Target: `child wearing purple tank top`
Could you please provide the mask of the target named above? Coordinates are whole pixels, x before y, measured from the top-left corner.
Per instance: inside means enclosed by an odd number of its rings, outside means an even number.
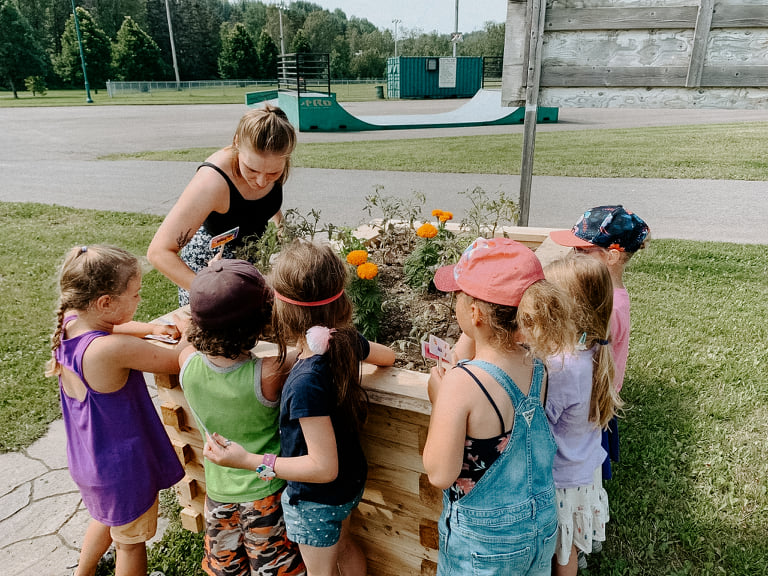
[[[159,490],[170,487],[183,477],[184,472],[165,432],[146,387],[142,372],[178,373],[179,350],[152,345],[141,337],[151,334],[180,337],[178,327],[134,322],[132,318],[140,301],[141,273],[138,261],[133,255],[119,248],[104,245],[76,246],[66,256],[59,276],[60,296],[56,328],[52,338],[52,356],[45,375],[58,377],[61,403],[67,437],[67,456],[70,473],[92,518],[84,537],[76,576],[94,576],[99,559],[114,541],[116,550],[116,570],[121,575],[145,576],[147,567],[146,542],[156,533]]]

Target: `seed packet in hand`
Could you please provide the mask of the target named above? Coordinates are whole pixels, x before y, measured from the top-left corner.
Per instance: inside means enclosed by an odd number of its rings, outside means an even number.
[[[210,241],[210,250],[214,250],[237,238],[239,231],[239,226],[232,229],[216,236],[212,237]]]
[[[428,341],[421,341],[421,346],[422,356],[426,359],[439,360],[439,357],[434,354],[430,351],[430,346]]]
[[[433,335],[429,335],[429,348],[431,353],[450,364],[451,360],[451,347],[447,342]]]

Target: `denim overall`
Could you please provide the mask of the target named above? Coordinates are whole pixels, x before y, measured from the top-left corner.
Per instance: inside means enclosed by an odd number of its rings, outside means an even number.
[[[540,400],[544,366],[539,360],[535,360],[530,392],[527,398],[507,374],[495,365],[482,361],[470,361],[465,364],[477,366],[492,375],[509,395],[514,405],[515,413],[512,433],[507,447],[467,495],[454,502],[450,502],[447,489],[443,494],[443,509],[438,526],[440,542],[437,575],[526,575],[549,576],[557,537],[557,523],[555,490],[552,472],[553,460],[557,447]]]

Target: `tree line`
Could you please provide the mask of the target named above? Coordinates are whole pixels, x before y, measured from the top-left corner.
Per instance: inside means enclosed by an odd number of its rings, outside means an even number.
[[[107,80],[146,81],[175,79],[167,14],[169,10],[180,80],[239,79],[276,79],[278,54],[282,51],[329,53],[332,78],[380,78],[385,75],[387,58],[393,55],[395,39],[390,29],[379,29],[365,18],[349,17],[339,8],[331,12],[311,2],[294,1],[280,10],[276,5],[249,0],[234,3],[227,0],[78,0],[76,9],[89,83],[93,89],[103,88]],[[83,76],[72,3],[65,0],[0,0],[0,83],[15,94],[24,87],[44,93],[46,87],[66,88],[83,86]],[[398,56],[446,56],[452,54],[451,35],[412,29],[398,29]],[[487,22],[483,30],[465,35],[457,53],[463,56],[503,56],[504,24]]]

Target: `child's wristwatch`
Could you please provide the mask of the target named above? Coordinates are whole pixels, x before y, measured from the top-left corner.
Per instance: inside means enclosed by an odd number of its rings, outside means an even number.
[[[274,454],[264,454],[263,457],[262,464],[258,466],[255,470],[261,480],[268,481],[275,477],[274,467],[277,456]]]

